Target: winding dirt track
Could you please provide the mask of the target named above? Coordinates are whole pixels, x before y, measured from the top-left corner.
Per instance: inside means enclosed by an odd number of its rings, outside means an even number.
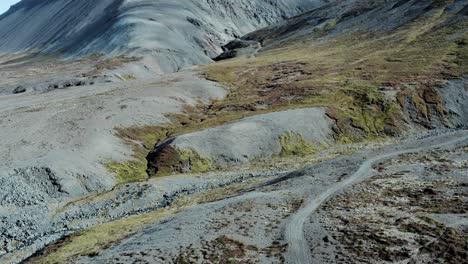
[[[309,246],[304,234],[304,224],[308,217],[319,208],[322,204],[336,193],[351,185],[364,179],[369,175],[373,165],[379,162],[404,154],[431,150],[437,148],[446,148],[451,147],[463,141],[468,139],[468,132],[465,131],[464,133],[459,135],[456,139],[449,140],[439,144],[401,150],[390,152],[365,160],[356,172],[348,178],[334,185],[317,196],[310,198],[306,202],[305,206],[300,209],[295,215],[293,215],[286,227],[285,234],[285,238],[288,243],[288,251],[286,255],[287,263],[302,264],[313,263],[313,261]],[[434,137],[434,139],[442,140],[447,135]]]

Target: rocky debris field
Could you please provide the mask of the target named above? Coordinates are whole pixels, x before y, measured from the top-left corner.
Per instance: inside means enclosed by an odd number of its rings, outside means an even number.
[[[222,47],[223,51],[224,52],[219,55],[212,60],[217,61],[219,61],[237,57],[245,55],[254,55],[262,47],[260,42],[256,41],[240,39],[235,39]]]
[[[2,186],[14,191],[5,195],[0,205],[6,208],[20,208],[24,210],[2,217],[0,230],[2,250],[0,254],[15,253],[16,249],[36,251],[57,238],[91,226],[117,220],[127,217],[146,213],[169,206],[178,198],[260,178],[269,177],[275,173],[269,172],[246,172],[240,173],[226,172],[205,177],[184,176],[155,179],[142,183],[134,183],[117,186],[111,191],[67,201],[67,195],[51,182],[49,186],[34,186],[31,182],[22,185],[12,186],[6,183]],[[51,179],[55,178],[47,168],[28,175],[30,180],[38,184],[43,184],[49,182],[46,180],[41,181],[40,177],[45,174]],[[43,192],[38,192],[42,187],[48,188]]]
[[[212,98],[221,98],[226,91],[213,83],[199,78],[193,72],[182,72],[171,76],[155,77],[151,79],[108,83],[99,85],[71,87],[53,90],[45,93],[32,92],[13,96],[0,96],[0,133],[3,139],[0,143],[1,148],[0,181],[4,187],[0,189],[0,214],[1,222],[0,251],[4,254],[31,244],[42,245],[49,242],[49,235],[60,234],[77,227],[69,227],[71,220],[88,218],[101,208],[111,206],[112,202],[104,203],[93,209],[86,209],[62,215],[60,213],[67,203],[79,198],[112,190],[116,183],[115,177],[107,171],[104,165],[111,160],[121,160],[132,159],[132,152],[115,134],[115,127],[149,124],[160,124],[167,122],[166,113],[181,111],[184,105],[197,103]],[[128,212],[122,209],[117,215],[120,217]],[[161,195],[155,191],[154,196]]]
[[[61,89],[99,84],[109,82],[120,81],[119,75],[114,74],[112,70],[134,60],[131,58],[118,58],[110,59],[101,57],[99,58],[88,58],[77,61],[64,61],[54,56],[32,55],[24,57],[17,56],[17,58],[5,57],[0,57],[0,89],[0,96],[30,92],[41,93],[56,89]]]
[[[467,44],[468,4],[462,0],[323,1],[319,0],[221,0],[133,0],[71,1],[23,0],[0,17],[0,198],[0,263],[257,263],[463,263],[466,258],[466,190],[468,130]]]
[[[321,208],[320,223],[329,235],[323,237],[320,248],[328,248],[331,243],[335,249],[335,261],[392,263],[396,261],[412,261],[416,263],[463,263],[467,257],[466,244],[468,223],[467,212],[468,149],[466,144],[450,149],[438,149],[427,152],[406,154],[378,164],[374,167],[375,173],[373,177],[351,188],[330,201]],[[324,258],[330,258],[323,253]]]
[[[143,225],[127,234],[121,234],[120,239],[101,244],[99,251],[69,252],[68,242],[72,246],[74,239],[84,238],[90,234],[84,233],[77,237],[60,242],[30,260],[31,264],[75,254],[70,260],[80,263],[93,263],[112,262],[131,263],[136,260],[145,263],[202,263],[225,260],[251,263],[283,263],[288,260],[291,244],[285,239],[284,232],[299,209],[307,205],[308,197],[319,196],[337,183],[347,179],[366,160],[375,155],[425,146],[422,151],[387,159],[374,165],[368,178],[326,202],[306,221],[303,232],[312,253],[313,260],[329,262],[382,261],[394,260],[406,254],[415,242],[423,246],[442,235],[445,229],[440,229],[443,222],[450,228],[448,241],[457,241],[462,247],[463,235],[464,203],[459,195],[467,192],[463,188],[466,172],[466,148],[468,143],[466,132],[450,132],[402,142],[373,150],[366,150],[324,161],[306,168],[287,173],[270,176],[259,182],[248,182],[240,188],[232,190],[228,187],[217,192],[204,194],[204,199],[188,198],[200,202],[177,213]],[[428,175],[421,179],[412,176],[407,185],[401,180],[402,174],[395,175],[396,171],[405,171],[406,175],[412,175],[411,170],[420,172],[421,168],[412,162],[419,160],[428,165]],[[442,254],[429,256],[443,257],[445,249],[435,246],[431,249],[419,249],[421,253]],[[445,162],[455,165],[449,181],[441,168]],[[447,200],[451,207],[434,205],[433,201]],[[463,252],[456,248],[455,254],[449,254],[451,258],[463,258]],[[445,142],[455,142],[436,149],[430,147]],[[423,231],[418,237],[410,233]],[[403,193],[395,184],[402,184]],[[396,232],[401,225],[405,230]],[[406,255],[405,261],[414,255]],[[385,228],[390,231],[376,232]],[[391,203],[399,203],[395,208]]]

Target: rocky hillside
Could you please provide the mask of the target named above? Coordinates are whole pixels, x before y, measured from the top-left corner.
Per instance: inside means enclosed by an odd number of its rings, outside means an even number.
[[[379,0],[373,1],[366,0],[362,1],[336,1],[282,22],[251,33],[243,38],[262,42],[266,46],[275,46],[282,42],[297,38],[307,39],[312,36],[316,38],[329,39],[351,34],[362,34],[367,37],[388,34],[404,27],[419,27],[420,31],[409,40],[414,40],[419,36],[459,23],[465,22],[468,11],[465,0],[443,0],[439,1],[425,0],[409,0],[395,1]],[[420,22],[432,22],[425,25]],[[418,19],[420,23],[414,24]]]
[[[380,263],[424,261],[458,263],[466,258],[466,202],[460,197],[467,197],[468,103],[468,4],[466,0],[335,0],[331,1],[273,0],[101,0],[24,0],[0,17],[0,53],[7,62],[0,64],[0,207],[0,263],[213,263],[228,262],[291,263]],[[141,77],[120,70],[134,67],[152,74]],[[211,62],[213,57],[217,62],[162,75],[153,74],[175,71],[186,66]]]
[[[129,1],[119,0],[104,0],[100,1],[88,0],[77,1],[69,0],[24,0],[14,6],[6,13],[0,17],[0,55],[10,55],[14,53],[33,53],[58,54],[70,57],[78,57],[97,54],[112,56],[120,55],[145,57],[145,65],[158,72],[172,72],[186,66],[208,62],[221,51],[220,46],[227,41],[299,13],[305,10],[321,5],[324,1],[320,0],[282,0],[278,1],[260,0],[223,1],[193,0],[188,1],[146,0]]]
[[[405,0],[401,1],[339,1],[305,13],[281,23],[249,34],[232,43],[244,43],[244,45],[230,44],[226,46],[228,50],[219,58],[248,53],[248,45],[263,45],[254,58],[243,57],[215,65],[208,73],[208,77],[233,86],[241,91],[242,103],[237,105],[238,110],[253,102],[273,109],[286,104],[300,107],[305,105],[326,106],[330,108],[329,115],[337,121],[341,131],[351,132],[347,136],[378,135],[386,134],[395,135],[413,129],[463,125],[464,115],[459,111],[449,111],[447,103],[454,100],[447,97],[444,88],[447,80],[464,78],[467,71],[467,37],[466,28],[468,21],[466,1]],[[457,89],[452,90],[460,100],[464,100],[466,91],[462,83]]]
[[[439,128],[461,128],[467,126],[466,112],[467,98],[467,37],[466,28],[468,21],[466,1],[405,0],[401,1],[337,1],[276,24],[251,33],[224,46],[225,52],[215,60],[234,59],[207,66],[204,74],[209,78],[219,82],[230,88],[230,93],[225,100],[217,101],[201,112],[205,120],[226,120],[226,115],[235,118],[293,108],[322,107],[326,110],[326,115],[334,121],[335,140],[341,144],[389,136],[399,136],[421,130]],[[219,159],[229,159],[232,164],[260,158],[257,156],[248,158],[252,152],[245,148],[243,153],[232,154],[232,149],[220,151],[218,140],[229,142],[218,135],[215,139],[207,138],[211,131],[207,130],[201,133],[179,136],[159,144],[148,157],[149,171],[183,171],[201,160],[206,164],[220,164]],[[236,141],[237,146],[247,145],[264,151],[263,157],[269,157],[272,148],[255,146],[251,141],[262,142],[263,137],[250,133],[251,137]],[[290,118],[288,123],[283,124],[283,129],[293,131],[301,127]],[[301,143],[289,141],[289,145],[316,145],[312,139]],[[281,143],[281,136],[277,136],[277,146]],[[192,155],[180,155],[188,151]],[[190,145],[185,141],[190,137]]]

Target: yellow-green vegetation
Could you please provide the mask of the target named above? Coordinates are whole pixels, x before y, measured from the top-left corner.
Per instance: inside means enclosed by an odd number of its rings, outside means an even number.
[[[125,143],[132,147],[133,153],[133,159],[121,162],[113,161],[109,161],[105,163],[106,168],[116,176],[117,180],[117,184],[123,184],[138,181],[145,180],[148,178],[148,174],[146,173],[147,165],[146,157],[149,151],[153,148],[155,144],[161,140],[166,139],[168,126],[167,127],[161,126],[145,126],[143,127],[119,128],[116,129],[117,135],[125,141]]]
[[[325,39],[320,39],[322,32],[282,42],[253,57],[242,57],[205,66],[204,75],[209,79],[220,82],[230,89],[230,93],[226,100],[217,102],[210,108],[218,111],[221,116],[225,108],[231,111],[257,111],[255,105],[262,105],[262,111],[276,111],[284,109],[320,106],[328,107],[330,117],[336,120],[338,127],[338,139],[342,142],[347,142],[398,134],[404,129],[403,109],[407,100],[423,113],[427,120],[430,119],[428,109],[435,104],[440,113],[442,101],[428,102],[424,95],[442,80],[463,75],[467,72],[467,33],[463,28],[468,27],[468,23],[461,22],[447,26],[440,26],[452,16],[444,11],[450,1],[443,1],[437,7],[436,11],[420,17],[395,31],[383,34],[370,35],[365,32]],[[395,94],[407,93],[403,100],[397,100]],[[335,20],[327,28],[334,28],[341,21]],[[267,38],[264,43],[273,42]]]
[[[137,181],[146,180],[148,177],[146,173],[146,162],[145,157],[134,157],[134,159],[122,162],[112,161],[107,162],[105,165],[108,171],[112,173],[116,176],[117,181],[115,182],[118,184],[123,184]]]
[[[338,19],[333,19],[329,21],[324,25],[323,30],[328,31],[332,29],[336,26],[338,21],[336,20]]]
[[[40,255],[28,261],[28,263],[71,263],[78,258],[82,256],[91,256],[97,254],[105,249],[140,230],[145,225],[151,223],[169,215],[174,214],[198,203],[205,203],[220,200],[231,196],[238,195],[241,190],[246,187],[253,184],[259,183],[261,180],[256,179],[247,182],[231,185],[227,187],[208,191],[175,200],[170,207],[163,209],[156,210],[152,212],[136,216],[134,216],[99,225],[83,230],[61,240],[50,246]]]
[[[360,150],[369,149],[373,149],[394,143],[394,139],[386,137],[379,138],[365,139],[362,142],[354,144],[344,143],[340,144],[336,144],[332,146],[323,146],[316,152],[302,156],[293,156],[289,155],[285,156],[280,155],[275,157],[260,159],[251,161],[248,166],[244,165],[240,165],[229,168],[229,170],[244,171],[250,171],[254,170],[261,171],[271,171],[294,170],[304,168],[320,162],[333,159],[339,156],[350,154]]]
[[[184,115],[171,116],[171,124],[154,127],[138,127],[120,130],[119,135],[135,148],[135,160],[123,163],[109,163],[108,168],[117,174],[120,183],[147,178],[146,169],[146,154],[161,140],[175,136],[225,124],[246,117],[270,112],[307,107],[327,107],[327,115],[337,123],[336,142],[344,144],[398,135],[405,129],[406,121],[402,116],[407,102],[413,105],[420,117],[419,122],[430,122],[433,107],[440,116],[444,113],[441,98],[433,88],[440,80],[461,76],[467,72],[468,50],[467,46],[468,38],[467,33],[463,33],[468,24],[464,22],[442,27],[449,15],[443,11],[450,1],[441,1],[436,11],[427,16],[423,16],[388,34],[372,36],[359,32],[349,35],[322,40],[323,32],[286,42],[248,58],[242,57],[205,66],[201,69],[203,75],[208,79],[220,82],[230,91],[225,99],[215,101],[207,106],[203,105],[187,108]],[[203,172],[209,166],[207,161],[203,159],[195,165]],[[329,31],[340,23],[338,19],[330,21]],[[163,175],[174,173],[168,170]]]
[[[124,74],[122,75],[118,75],[119,78],[124,81],[133,80],[137,79],[136,78],[134,75],[130,74]]]
[[[225,124],[232,121],[256,114],[260,112],[248,111],[242,111],[224,112],[223,115],[215,115],[209,108],[209,106],[199,105],[196,107],[186,107],[183,114],[167,115],[171,122],[158,126],[139,126],[124,128],[116,128],[116,134],[127,144],[131,146],[134,154],[132,160],[120,162],[114,161],[109,161],[105,163],[106,168],[116,175],[118,185],[136,181],[145,180],[149,177],[146,171],[147,167],[147,162],[146,158],[149,152],[153,149],[155,145],[162,141],[175,136]],[[171,164],[179,164],[181,156],[187,158],[192,164],[192,168],[193,172],[205,172],[213,168],[210,160],[202,157],[199,154],[192,151],[186,151],[181,153],[173,153],[176,154],[169,162]],[[170,167],[164,167],[158,172],[158,176],[162,176],[169,175],[174,173]]]
[[[80,231],[70,236],[65,238],[46,249],[43,255],[29,261],[29,263],[68,263],[73,259],[83,256],[91,256],[103,250],[110,245],[123,239],[130,234],[135,232],[144,225],[175,212],[177,211],[172,208],[168,209],[159,210],[143,215],[131,217],[92,227],[88,229]]]
[[[197,194],[193,196],[186,197],[183,199],[189,200],[195,203],[207,203],[222,200],[231,197],[233,197],[240,194],[244,188],[269,180],[264,178],[262,179],[255,179],[240,183],[230,185],[224,188],[220,188],[211,190]]]
[[[321,150],[321,147],[317,147],[314,143],[306,141],[301,134],[291,131],[284,134],[280,137],[280,142],[282,149],[280,155],[284,157],[285,156],[304,156],[315,153]]]
[[[179,151],[180,155],[180,161],[182,162],[186,162],[188,163],[190,167],[190,171],[194,173],[201,173],[208,172],[212,167],[212,163],[210,159],[201,157],[199,153],[198,154],[195,150],[189,149],[191,150],[181,150]]]

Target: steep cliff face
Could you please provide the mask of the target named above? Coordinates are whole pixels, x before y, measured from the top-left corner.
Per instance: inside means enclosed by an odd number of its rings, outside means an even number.
[[[319,6],[326,1],[320,0],[281,0],[277,1],[265,0],[225,0],[221,1],[203,0],[170,0],[103,0],[99,1],[89,0],[74,1],[70,0],[24,0],[12,8],[0,18],[0,55],[27,52],[58,53],[70,57],[78,57],[94,54],[138,56],[149,55],[145,63],[158,72],[171,72],[186,66],[208,62],[221,51],[220,46],[228,41],[257,29],[282,20],[308,9]]]

